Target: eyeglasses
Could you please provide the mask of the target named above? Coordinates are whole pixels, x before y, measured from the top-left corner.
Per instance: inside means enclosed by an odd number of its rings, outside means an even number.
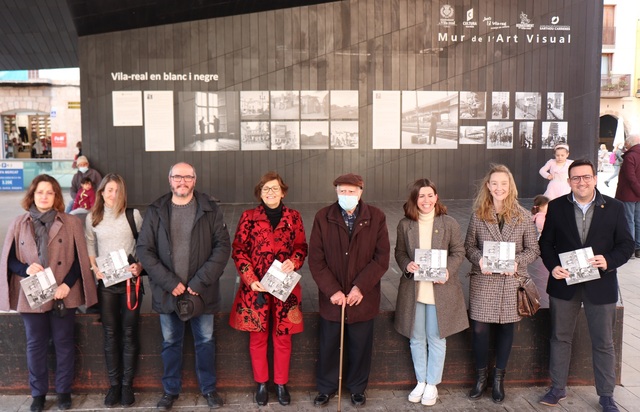
[[[187,183],[188,183],[192,182],[195,178],[195,176],[188,175],[184,176],[180,175],[172,175],[171,178],[173,181],[177,183],[183,180]]]
[[[584,175],[582,176],[574,176],[570,178],[570,180],[571,182],[576,184],[580,182],[580,180],[584,181],[586,183],[590,183],[594,177],[593,175]]]
[[[266,187],[266,186],[261,189],[262,193],[267,193],[270,191],[272,191],[274,193],[279,193],[281,189],[279,186],[270,187]]]

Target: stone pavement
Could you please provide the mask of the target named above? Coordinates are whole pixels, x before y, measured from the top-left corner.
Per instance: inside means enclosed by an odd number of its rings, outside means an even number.
[[[594,386],[568,387],[568,397],[556,409],[538,404],[538,400],[547,389],[543,387],[516,387],[510,383],[506,387],[506,401],[501,405],[496,405],[486,396],[478,402],[469,401],[465,396],[469,388],[448,387],[444,384],[439,387],[439,401],[434,407],[427,407],[409,403],[406,398],[410,389],[367,390],[367,404],[359,409],[373,411],[401,411],[416,410],[463,411],[601,411]],[[640,411],[640,277],[640,259],[633,259],[619,270],[619,281],[625,313],[624,318],[621,385],[616,388],[615,397],[622,411]],[[248,392],[223,391],[221,394],[225,402],[224,410],[244,411],[255,410],[316,411],[323,410],[312,405],[316,392],[292,391],[292,404],[287,407],[280,406],[272,391],[270,404],[259,408],[253,400],[253,394]],[[73,394],[73,409],[80,411],[116,410],[139,411],[153,411],[161,393],[137,393],[137,400],[133,407],[107,409],[103,405],[104,394]],[[22,213],[19,203],[24,193],[0,192],[0,239],[4,239],[7,227],[14,217]],[[32,398],[26,394],[14,395],[0,395],[0,411],[28,411]],[[208,409],[205,400],[198,393],[184,393],[174,405],[174,411],[200,411]],[[468,224],[471,201],[467,200],[444,201],[449,208],[449,213],[457,219],[464,233]],[[401,215],[401,202],[383,202],[375,204],[386,212],[393,245],[395,242],[395,227]],[[240,212],[251,205],[222,205],[225,212],[225,219],[233,231]],[[314,204],[289,205],[301,211],[308,231],[311,227],[313,212],[323,206]],[[599,176],[600,182],[598,188],[604,193],[612,196],[615,192],[615,180],[607,187],[602,183],[611,171]],[[357,409],[350,404],[349,393],[343,393],[342,410],[351,411]],[[318,300],[309,290],[303,298],[311,304],[305,308],[313,311],[313,302]],[[49,395],[46,406],[48,410],[56,410],[55,395]],[[331,411],[338,409],[335,397],[324,410]],[[234,275],[226,273],[222,282],[233,283]],[[393,281],[383,278],[388,289],[393,289]],[[522,199],[524,207],[530,206],[531,199]],[[396,305],[390,298],[383,305]],[[389,272],[398,270],[394,263]],[[231,303],[223,302],[223,308]]]

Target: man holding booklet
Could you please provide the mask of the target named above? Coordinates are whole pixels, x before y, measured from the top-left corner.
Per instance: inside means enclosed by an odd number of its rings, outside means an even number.
[[[570,165],[568,175],[571,192],[550,202],[543,231],[539,242],[543,261],[550,273],[547,289],[550,299],[552,326],[550,345],[550,374],[552,386],[539,403],[551,406],[566,398],[566,387],[571,355],[573,334],[580,309],[583,304],[591,338],[596,389],[604,412],[619,411],[613,399],[615,383],[615,355],[613,343],[613,329],[618,291],[616,269],[627,262],[634,250],[634,242],[629,231],[622,204],[613,198],[603,195],[596,189],[597,178],[594,166],[589,160],[577,160]],[[572,275],[561,263],[560,254],[590,247],[594,256],[587,261],[599,270],[600,278],[593,280],[571,284],[567,281]]]

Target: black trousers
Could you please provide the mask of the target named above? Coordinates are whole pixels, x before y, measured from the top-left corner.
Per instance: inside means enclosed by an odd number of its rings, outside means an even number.
[[[127,306],[127,292],[115,293],[103,286],[101,281],[99,287],[99,294],[101,306],[101,317],[104,333],[104,346],[105,358],[110,385],[132,385],[139,348],[138,325],[141,303],[143,294],[138,295],[140,301],[136,310],[129,310]],[[121,285],[113,285],[117,287]]]
[[[371,367],[373,341],[374,319],[345,325],[344,347],[345,361],[343,365],[343,380],[347,389],[352,393],[364,393],[367,386]],[[333,393],[338,390],[339,370],[340,323],[330,321],[320,318],[319,329],[319,355],[317,371],[317,388],[320,393]]]

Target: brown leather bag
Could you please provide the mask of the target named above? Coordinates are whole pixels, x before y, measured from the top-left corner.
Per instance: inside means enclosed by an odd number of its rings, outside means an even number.
[[[530,277],[517,277],[520,283],[520,285],[517,291],[517,303],[518,313],[520,316],[529,317],[534,315],[540,309],[540,296],[536,286]]]

